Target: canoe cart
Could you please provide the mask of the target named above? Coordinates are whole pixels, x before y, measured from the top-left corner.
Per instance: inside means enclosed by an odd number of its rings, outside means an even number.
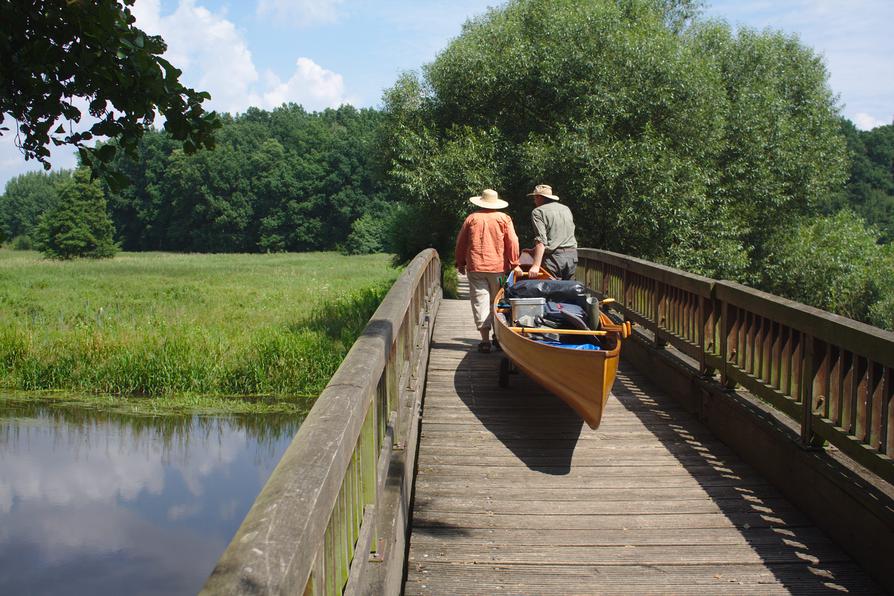
[[[608,315],[603,308],[598,309],[599,329],[571,329],[517,325],[512,319],[511,308],[506,308],[505,288],[500,288],[495,300],[494,333],[501,349],[505,355],[500,366],[500,386],[507,388],[510,374],[516,367],[540,385],[560,398],[576,411],[593,430],[599,426],[603,411],[615,379],[622,341],[630,336],[630,322],[621,321]],[[592,342],[583,344],[562,344],[573,335],[577,341]],[[599,303],[606,306],[613,299],[604,299]],[[516,283],[511,275],[506,287]],[[542,274],[541,279],[553,279],[549,274]]]

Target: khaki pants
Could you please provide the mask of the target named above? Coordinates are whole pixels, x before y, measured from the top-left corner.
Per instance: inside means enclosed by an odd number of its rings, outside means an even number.
[[[546,255],[543,260],[543,264],[547,269],[551,273],[560,279],[567,280],[571,280],[575,279],[576,270],[578,259],[576,250],[572,249],[564,249],[564,250]]]
[[[493,302],[499,289],[499,279],[505,273],[473,272],[469,271],[467,275],[469,283],[469,290],[474,320],[477,330],[490,329],[492,325],[492,316]]]

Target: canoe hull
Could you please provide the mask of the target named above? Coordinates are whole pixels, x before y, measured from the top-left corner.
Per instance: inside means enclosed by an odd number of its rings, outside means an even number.
[[[509,329],[509,323],[501,312],[494,316],[494,332],[503,352],[522,371],[545,389],[551,392],[564,401],[581,416],[591,429],[598,427],[616,375],[621,345],[620,333],[611,333],[605,342],[609,349],[595,351],[577,350],[547,345],[531,339]],[[497,304],[502,300],[502,289],[497,296]],[[602,315],[604,322],[611,325],[611,321]]]

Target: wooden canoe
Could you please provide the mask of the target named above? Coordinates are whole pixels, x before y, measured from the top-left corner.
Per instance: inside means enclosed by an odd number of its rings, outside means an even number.
[[[533,339],[524,331],[518,330],[497,305],[503,301],[504,290],[500,288],[495,301],[494,332],[502,351],[517,367],[543,387],[564,401],[579,414],[592,429],[596,429],[600,423],[603,411],[615,379],[621,347],[622,339],[629,336],[629,323],[615,324],[605,313],[600,313],[600,329],[607,333],[599,338],[603,349],[596,351],[571,349],[544,344]]]

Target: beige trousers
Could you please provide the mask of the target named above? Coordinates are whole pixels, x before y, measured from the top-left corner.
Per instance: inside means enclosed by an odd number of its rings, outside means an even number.
[[[474,320],[477,330],[490,329],[492,325],[492,316],[493,302],[499,289],[499,279],[504,273],[474,272],[469,271],[467,275],[469,283],[469,290]]]

